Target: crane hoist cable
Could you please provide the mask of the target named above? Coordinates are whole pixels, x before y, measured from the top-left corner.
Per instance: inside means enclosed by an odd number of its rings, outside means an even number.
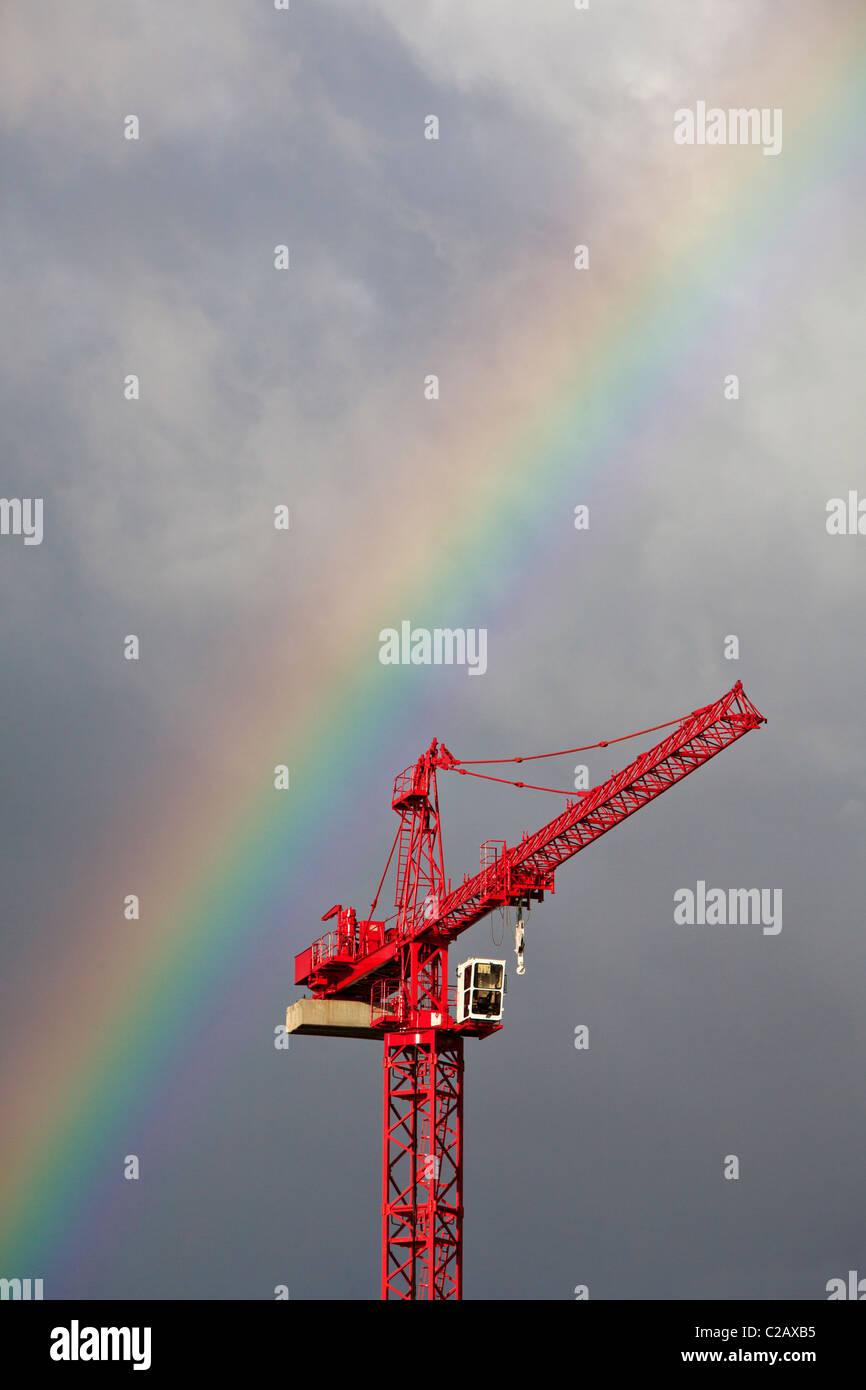
[[[399,825],[394,840],[394,841],[373,900],[370,911],[370,918],[373,918],[380,894],[397,845],[401,829]]]
[[[494,924],[495,914],[491,914],[490,922],[491,938],[492,944],[497,948],[503,946],[506,931],[508,926],[507,917],[507,905],[503,905],[499,912],[501,927],[499,939],[497,940],[494,928]]]

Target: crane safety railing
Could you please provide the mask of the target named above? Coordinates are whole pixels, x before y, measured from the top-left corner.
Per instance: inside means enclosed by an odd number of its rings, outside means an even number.
[[[320,938],[313,942],[311,950],[311,963],[313,967],[319,966],[338,956],[345,959],[355,960],[359,954],[357,945],[353,938],[346,934],[333,930],[326,933]]]

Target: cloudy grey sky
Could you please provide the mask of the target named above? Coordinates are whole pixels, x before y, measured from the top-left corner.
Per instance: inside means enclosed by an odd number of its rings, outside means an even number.
[[[6,1275],[46,1276],[46,1297],[268,1298],[280,1282],[298,1299],[378,1296],[381,1064],[376,1045],[300,1039],[278,1054],[269,1039],[294,991],[292,963],[333,901],[368,904],[393,835],[390,779],[438,736],[464,758],[530,752],[621,734],[707,703],[740,679],[770,723],[560,871],[555,895],[531,915],[526,977],[511,980],[504,1031],[467,1049],[465,1282],[467,1298],[565,1299],[582,1283],[594,1298],[823,1298],[827,1279],[866,1265],[862,1202],[864,1014],[864,537],[827,535],[826,501],[866,487],[863,465],[863,183],[851,153],[859,6],[749,0],[594,0],[585,14],[563,1],[294,1],[286,14],[262,0],[84,0],[5,6],[0,77],[3,164],[2,496],[44,498],[44,543],[2,535],[3,891],[2,1050],[13,1099],[7,1151],[49,1164],[58,1200],[45,1224],[28,1222]],[[291,792],[305,856],[238,892],[236,950],[179,1009],[150,999],[149,1034],[172,1038],[162,1059],[144,1056],[93,1135],[93,1152],[64,1166],[52,1085],[77,1093],[54,1003],[94,990],[93,1036],[112,1036],[117,933],[150,926],[118,922],[117,905],[132,890],[183,929],[162,844],[166,835],[218,867],[233,843],[230,809],[281,760],[304,767]],[[455,879],[475,867],[479,841],[533,830],[554,812],[544,796],[463,786],[444,787],[446,866]],[[378,630],[421,613],[432,623],[488,628],[488,673],[378,665]],[[697,103],[784,108],[784,149],[675,147],[673,110]],[[784,929],[674,926],[673,894],[697,883],[783,890]],[[316,708],[333,700],[350,755],[315,727]],[[491,949],[484,922],[452,954],[455,960]],[[292,532],[277,537],[269,520],[276,502],[292,506]],[[589,760],[594,782],[627,760],[606,752]],[[592,248],[586,283],[571,267],[577,241]],[[124,1154],[141,1155],[141,1183],[121,1180]],[[142,661],[122,661],[122,638],[141,634]],[[435,370],[444,386],[432,410],[421,384]],[[124,401],[122,380],[138,373],[142,399]],[[592,509],[585,535],[570,521],[577,502]],[[291,246],[291,271],[272,268],[278,243]],[[726,1154],[740,1157],[740,1181],[722,1179]],[[126,114],[139,115],[140,140],[123,140]],[[440,117],[440,141],[423,138],[428,113]],[[590,1050],[573,1049],[578,1024],[590,1026]],[[729,372],[740,376],[739,400],[722,395]]]

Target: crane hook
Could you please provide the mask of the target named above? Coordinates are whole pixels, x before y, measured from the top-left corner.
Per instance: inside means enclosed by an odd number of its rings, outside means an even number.
[[[516,973],[522,976],[525,972],[524,956],[525,938],[525,924],[523,918],[523,906],[522,902],[518,902],[518,914],[515,929],[515,954],[517,958]]]

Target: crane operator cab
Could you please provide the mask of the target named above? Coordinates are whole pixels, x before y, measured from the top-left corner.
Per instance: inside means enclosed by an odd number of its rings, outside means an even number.
[[[493,961],[473,958],[457,966],[457,1021],[478,1020],[489,1022],[500,1022],[503,1011],[503,998],[506,986],[504,961]]]

